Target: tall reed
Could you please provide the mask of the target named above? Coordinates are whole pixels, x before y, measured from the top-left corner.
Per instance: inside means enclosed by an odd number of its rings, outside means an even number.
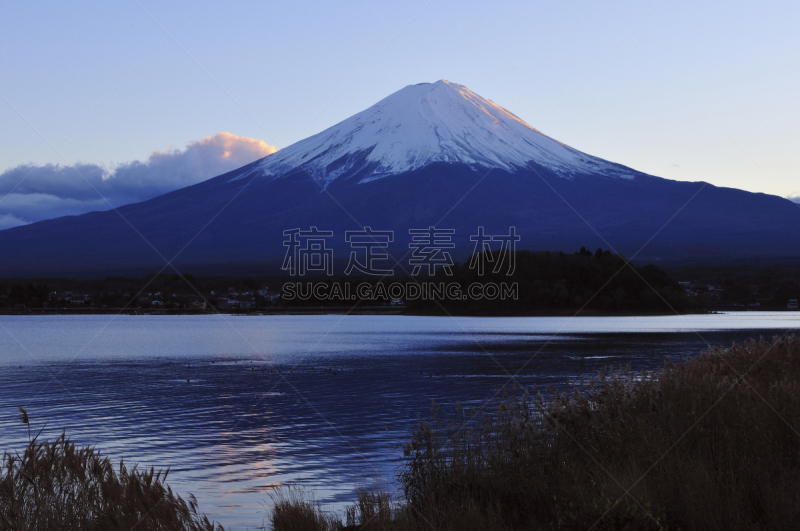
[[[147,531],[164,530],[213,531],[223,529],[199,513],[196,500],[192,495],[186,502],[165,483],[169,471],[140,470],[135,466],[129,469],[122,461],[115,470],[108,457],[101,456],[92,446],[78,447],[63,434],[53,442],[38,440],[40,434],[30,436],[30,421],[26,411],[20,407],[20,420],[29,426],[29,442],[21,454],[4,452],[0,470],[0,529],[20,531],[80,530],[128,530]]]
[[[668,362],[657,371],[633,373],[628,369],[613,371],[565,391],[550,389],[547,397],[511,390],[487,412],[472,411],[458,407],[447,413],[435,404],[430,418],[421,422],[404,448],[405,460],[399,477],[404,497],[390,508],[391,521],[354,505],[347,516],[354,530],[381,519],[381,529],[492,530],[543,529],[698,529],[709,530],[797,528],[800,517],[800,338],[788,337],[742,343],[726,349],[714,349],[680,363]]]

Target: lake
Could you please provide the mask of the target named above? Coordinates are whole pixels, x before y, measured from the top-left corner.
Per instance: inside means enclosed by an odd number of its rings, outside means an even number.
[[[484,406],[512,376],[523,386],[564,385],[568,380],[589,378],[608,365],[647,369],[697,354],[709,345],[725,345],[751,337],[770,337],[800,328],[799,312],[736,312],[706,315],[622,317],[461,317],[340,315],[286,316],[104,316],[0,316],[0,450],[20,450],[27,441],[27,431],[18,419],[18,406],[27,408],[34,428],[46,424],[43,436],[54,440],[63,430],[77,443],[94,445],[113,460],[171,469],[168,482],[180,495],[196,494],[202,511],[231,529],[256,529],[266,521],[270,488],[292,482],[311,488],[326,508],[339,509],[352,500],[356,485],[394,487],[402,445],[419,416],[426,417],[432,401]]]

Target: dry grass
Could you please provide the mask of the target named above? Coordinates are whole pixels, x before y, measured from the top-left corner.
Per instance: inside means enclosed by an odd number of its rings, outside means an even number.
[[[277,490],[271,494],[273,505],[271,520],[273,531],[334,531],[342,528],[341,521],[334,516],[327,515],[309,492],[295,487],[289,486]]]
[[[169,471],[139,471],[136,466],[128,470],[122,462],[116,471],[108,458],[102,456],[92,447],[79,448],[63,434],[55,442],[38,442],[38,436],[29,438],[29,443],[21,455],[5,453],[0,471],[0,529],[22,531],[77,530],[132,530],[143,531],[160,530],[213,531],[222,529],[198,513],[196,500],[191,496],[188,502],[173,492],[165,483]],[[20,408],[22,421],[30,427],[26,411]]]
[[[478,414],[458,408],[446,415],[436,406],[430,420],[422,421],[405,447],[405,464],[399,478],[405,495],[401,505],[364,492],[346,515],[351,529],[401,530],[624,529],[697,529],[710,530],[795,528],[800,520],[800,339],[791,336],[768,343],[754,341],[704,353],[683,363],[668,363],[659,371],[637,374],[624,370],[596,378],[563,394],[550,389],[550,399],[518,393],[505,396],[491,413]]]
[[[390,494],[383,492],[376,492],[359,489],[356,503],[346,509],[345,514],[346,525],[344,529],[350,529],[364,531],[393,531],[401,528],[401,522],[404,516],[398,511],[401,511],[393,501]]]

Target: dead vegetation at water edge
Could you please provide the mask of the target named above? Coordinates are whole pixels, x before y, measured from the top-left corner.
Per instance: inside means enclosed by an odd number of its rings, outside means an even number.
[[[446,412],[435,406],[430,419],[422,421],[405,447],[405,462],[399,477],[404,498],[395,503],[386,494],[361,492],[357,503],[348,509],[345,529],[382,530],[647,529],[789,529],[800,520],[800,340],[794,336],[766,341],[753,341],[707,352],[683,362],[667,362],[660,370],[636,374],[624,370],[600,376],[567,392],[553,391],[550,399],[522,394],[507,395],[486,413],[457,408]],[[276,531],[342,529],[343,523],[329,522],[327,527],[297,527],[274,516],[287,513],[291,499],[277,505],[271,522]]]
[[[166,482],[168,471],[140,470],[136,467],[128,468],[121,462],[116,469],[108,457],[103,457],[93,446],[79,447],[63,434],[53,442],[39,440],[40,432],[34,436],[30,430],[30,420],[26,411],[20,407],[20,421],[29,426],[29,442],[22,453],[4,453],[0,468],[0,529],[18,531],[85,530],[124,530],[151,531],[172,530],[195,531],[221,531],[222,527],[211,522],[199,512],[196,500],[190,495],[188,502],[173,492]]]

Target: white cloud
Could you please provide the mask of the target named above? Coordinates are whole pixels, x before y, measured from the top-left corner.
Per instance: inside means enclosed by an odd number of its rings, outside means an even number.
[[[18,217],[12,214],[0,214],[0,230],[28,224],[29,222]]]
[[[74,215],[96,210],[106,210],[110,208],[108,203],[117,206],[145,200],[170,191],[201,182],[235,169],[275,152],[276,148],[260,140],[235,135],[225,131],[188,144],[184,150],[156,151],[145,162],[137,161],[119,164],[110,171],[98,165],[81,163],[70,166],[48,164],[44,166],[21,165],[0,174],[0,230],[33,222],[65,215]]]

